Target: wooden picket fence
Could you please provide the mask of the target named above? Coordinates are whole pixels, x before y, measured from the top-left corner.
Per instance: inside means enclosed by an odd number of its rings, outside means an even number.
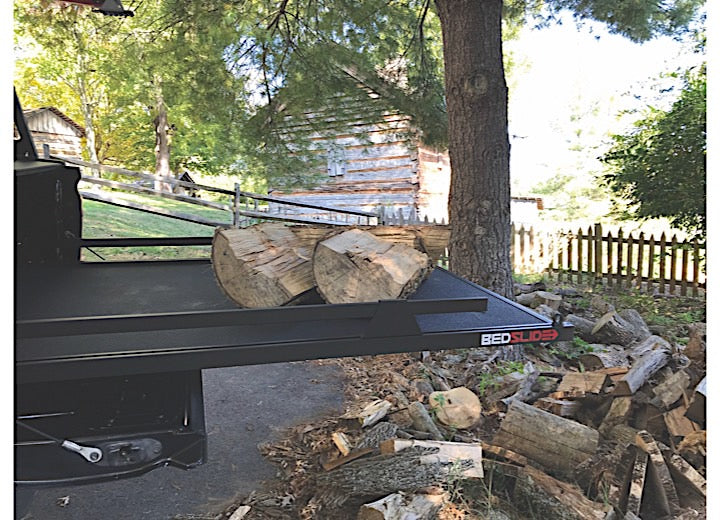
[[[599,223],[584,230],[552,232],[537,231],[530,227],[513,227],[512,262],[516,273],[535,273],[546,272],[560,281],[601,284],[611,288],[636,288],[642,291],[697,296],[706,288],[705,249],[696,241],[680,241],[674,234],[669,240],[664,233],[658,238],[653,235],[647,236],[641,231],[637,236],[626,234],[620,227],[615,235],[609,230],[605,235]]]

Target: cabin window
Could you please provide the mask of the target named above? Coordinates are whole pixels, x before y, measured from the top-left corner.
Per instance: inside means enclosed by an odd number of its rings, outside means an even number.
[[[346,161],[343,147],[333,146],[327,150],[327,171],[329,177],[335,177],[345,175],[346,171]]]

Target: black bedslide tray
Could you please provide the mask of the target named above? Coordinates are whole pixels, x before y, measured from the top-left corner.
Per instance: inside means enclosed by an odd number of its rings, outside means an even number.
[[[22,276],[16,288],[16,377],[18,383],[151,373],[335,357],[499,345],[512,343],[572,339],[572,327],[549,319],[437,267],[410,299],[339,305],[320,304],[258,309],[240,309],[219,290],[209,260],[162,262],[90,263],[61,268],[37,269]]]

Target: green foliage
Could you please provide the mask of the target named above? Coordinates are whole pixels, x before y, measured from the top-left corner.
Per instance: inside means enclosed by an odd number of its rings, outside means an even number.
[[[703,240],[706,232],[706,69],[704,65],[698,69],[687,71],[684,76],[684,87],[671,108],[666,111],[649,108],[647,116],[636,122],[634,130],[625,135],[615,135],[612,149],[602,158],[610,170],[603,178],[610,189],[623,200],[625,205],[617,210],[621,216],[639,219],[667,217],[673,225],[694,234]]]

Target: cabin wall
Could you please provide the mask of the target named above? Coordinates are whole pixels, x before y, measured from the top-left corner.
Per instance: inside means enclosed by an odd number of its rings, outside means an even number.
[[[79,135],[77,129],[72,126],[50,110],[42,110],[34,113],[27,118],[27,124],[39,155],[43,154],[43,144],[48,144],[51,155],[55,155],[71,157],[82,159],[82,139]]]

